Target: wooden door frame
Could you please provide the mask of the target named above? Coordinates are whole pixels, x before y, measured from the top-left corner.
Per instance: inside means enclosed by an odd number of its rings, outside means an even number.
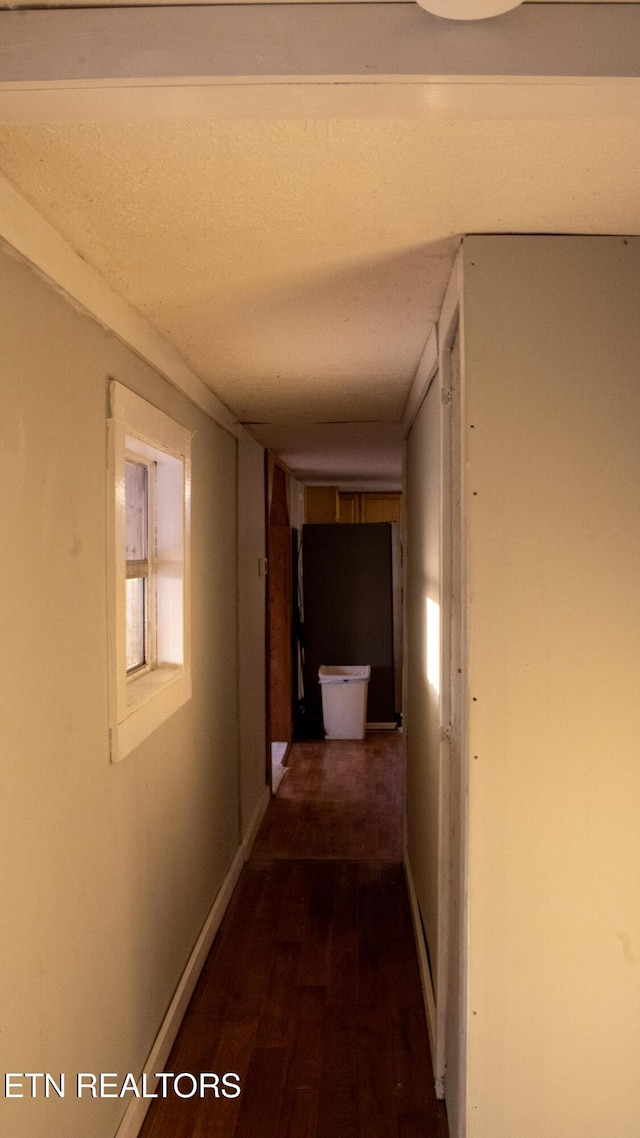
[[[291,649],[291,532],[288,497],[288,474],[266,450],[265,455],[265,520],[267,567],[267,587],[265,591],[266,617],[265,621],[266,691],[266,749],[267,785],[272,789],[271,764],[271,744],[275,741],[292,743],[292,703],[293,691]],[[278,740],[273,739],[274,722],[275,682],[279,685],[277,694],[281,704],[278,716]],[[274,591],[280,587],[280,612],[274,611]],[[286,712],[288,707],[288,723]]]

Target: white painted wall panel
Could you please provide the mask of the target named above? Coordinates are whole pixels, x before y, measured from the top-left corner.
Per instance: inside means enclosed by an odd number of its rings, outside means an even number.
[[[637,1061],[640,1014],[640,825],[640,701],[640,447],[640,243],[639,239],[563,237],[475,237],[464,240],[464,290],[469,579],[469,1138],[535,1138],[544,1133],[576,1138],[636,1138],[640,1113]]]
[[[439,767],[439,700],[433,672],[435,661],[439,661],[439,639],[432,623],[440,605],[440,403],[438,382],[436,377],[417,415],[407,440],[406,459],[406,528],[405,532],[406,582],[406,703],[407,809],[408,853],[427,939],[434,987],[438,952],[438,869],[440,780]],[[428,615],[431,619],[431,656],[429,652]]]

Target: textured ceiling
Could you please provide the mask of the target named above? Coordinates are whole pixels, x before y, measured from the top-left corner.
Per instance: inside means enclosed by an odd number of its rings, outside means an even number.
[[[362,454],[361,478],[387,470],[391,454],[399,473],[399,447],[382,432],[377,466],[370,434],[353,443],[354,462],[348,463],[344,430],[304,433],[301,423],[398,422],[427,336],[438,313],[458,238],[463,232],[637,232],[640,219],[640,124],[637,117],[553,120],[463,117],[428,121],[415,117],[360,120],[114,122],[0,126],[0,169],[116,291],[140,309],[242,421],[264,425],[255,430],[305,478],[331,478],[327,457],[333,439],[335,474],[356,478],[355,457]]]

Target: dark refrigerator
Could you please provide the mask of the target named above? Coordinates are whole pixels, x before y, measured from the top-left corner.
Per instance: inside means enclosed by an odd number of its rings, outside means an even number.
[[[395,719],[394,694],[393,647],[392,540],[390,523],[369,524],[307,524],[303,527],[302,562],[304,676],[306,700],[317,714],[321,715],[321,696],[317,670],[322,665],[371,665],[368,699],[367,722],[391,724]]]

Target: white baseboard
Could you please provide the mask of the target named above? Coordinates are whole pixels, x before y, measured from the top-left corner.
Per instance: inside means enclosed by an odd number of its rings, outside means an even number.
[[[259,828],[270,801],[270,795],[268,786],[265,786],[263,793],[260,798],[248,826],[242,842],[244,854],[244,861],[248,860]]]
[[[233,892],[245,860],[245,843],[239,848],[214,902],[185,968],[175,993],[142,1072],[147,1076],[147,1086],[151,1092],[157,1083],[153,1074],[163,1071],[194,989]],[[152,1100],[132,1098],[114,1138],[137,1138]]]
[[[432,1060],[435,1064],[436,1048],[436,1006],[431,973],[428,960],[417,895],[408,854],[405,849],[403,861],[407,885],[418,958],[419,968],[429,1041],[431,1050]]]

